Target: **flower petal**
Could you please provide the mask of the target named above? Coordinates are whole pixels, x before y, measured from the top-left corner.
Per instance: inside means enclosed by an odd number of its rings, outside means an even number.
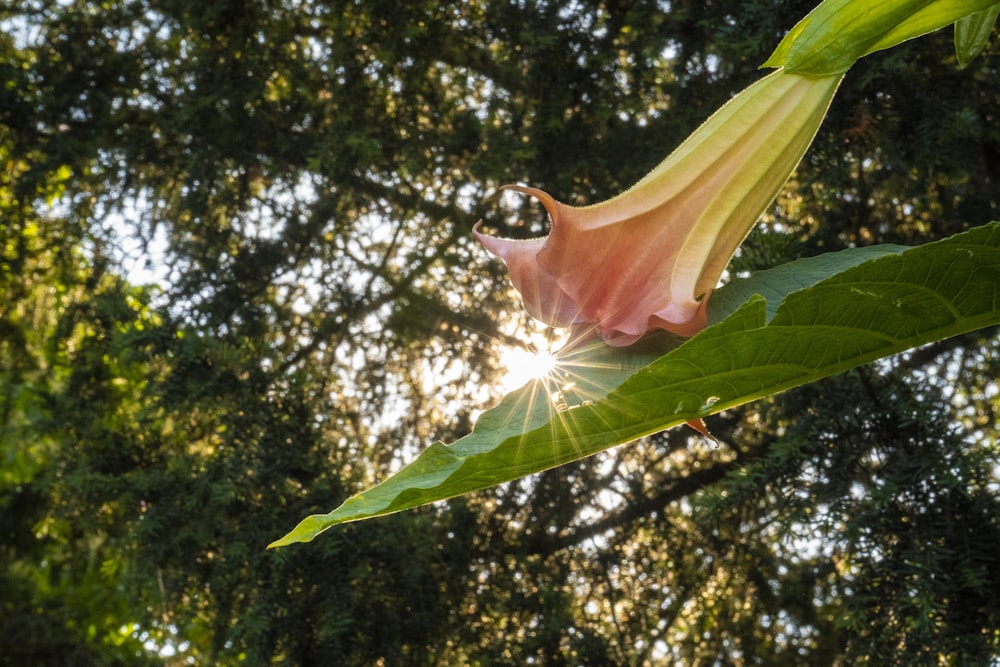
[[[525,240],[505,239],[487,235],[479,231],[481,220],[473,227],[473,234],[488,251],[505,261],[514,287],[521,293],[525,309],[531,316],[551,326],[564,327],[579,322],[579,310],[574,302],[559,286],[556,280],[538,265],[537,255],[547,241],[547,237]]]

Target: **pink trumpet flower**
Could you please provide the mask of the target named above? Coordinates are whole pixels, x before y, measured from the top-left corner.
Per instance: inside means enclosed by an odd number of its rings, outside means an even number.
[[[520,186],[504,187],[539,198],[551,218],[549,236],[530,240],[514,240],[485,235],[475,225],[474,236],[493,254],[503,259],[530,315],[550,325],[560,327],[576,325],[593,326],[607,343],[617,346],[630,345],[651,330],[662,329],[688,337],[707,326],[707,301],[735,250],[791,174],[814,137],[843,75],[807,76],[778,70],[747,88],[722,107],[646,177],[625,192],[599,204],[583,207],[565,205],[539,189]]]

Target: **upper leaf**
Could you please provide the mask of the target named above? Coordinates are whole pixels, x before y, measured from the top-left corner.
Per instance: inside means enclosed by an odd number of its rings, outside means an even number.
[[[855,0],[825,0],[793,27],[765,63],[763,67],[782,67],[787,70],[809,75],[831,75],[845,72],[861,57],[899,44],[903,42],[952,24],[964,17],[992,6],[995,0]]]

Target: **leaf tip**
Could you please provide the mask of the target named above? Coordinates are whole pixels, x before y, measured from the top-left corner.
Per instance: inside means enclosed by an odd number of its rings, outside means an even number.
[[[311,515],[302,520],[294,529],[279,539],[274,541],[267,545],[267,550],[270,550],[287,546],[291,544],[298,543],[310,542],[317,536],[335,523],[326,515],[318,515]]]

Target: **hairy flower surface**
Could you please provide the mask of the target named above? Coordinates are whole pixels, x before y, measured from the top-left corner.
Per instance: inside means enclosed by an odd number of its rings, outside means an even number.
[[[604,202],[583,208],[563,204],[541,190],[522,186],[504,186],[538,198],[549,214],[551,225],[549,236],[530,240],[514,240],[485,235],[476,224],[474,235],[489,251],[506,262],[511,279],[530,315],[552,326],[593,325],[609,345],[630,345],[650,330],[663,329],[687,337],[707,326],[706,302],[739,244],[795,168],[817,131],[842,76],[807,76],[778,70],[747,88],[727,103],[658,166],[629,190]]]

